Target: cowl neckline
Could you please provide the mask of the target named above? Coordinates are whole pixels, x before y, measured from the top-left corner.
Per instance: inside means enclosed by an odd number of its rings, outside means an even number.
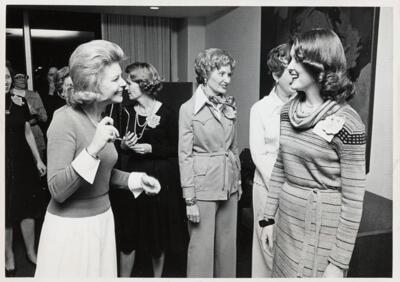
[[[314,127],[318,122],[335,113],[342,107],[335,101],[331,100],[327,100],[321,105],[312,113],[307,115],[303,115],[297,110],[300,105],[300,97],[298,96],[291,101],[289,109],[289,119],[292,126],[297,129],[306,129]]]

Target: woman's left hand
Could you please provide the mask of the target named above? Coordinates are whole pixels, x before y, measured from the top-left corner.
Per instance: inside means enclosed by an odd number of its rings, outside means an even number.
[[[143,154],[152,153],[152,146],[150,144],[144,143],[137,143],[132,147],[130,148],[134,151],[139,154]]]
[[[323,274],[323,277],[326,278],[343,278],[344,274],[343,270],[340,268],[331,263],[329,263],[326,268]]]
[[[40,159],[37,163],[37,168],[41,177],[45,175],[46,174],[46,170],[47,170],[46,166]]]
[[[146,175],[148,174],[143,174],[142,178],[141,179],[141,183],[144,190],[147,195],[154,195],[158,194],[161,188],[161,186],[159,182],[156,178]]]

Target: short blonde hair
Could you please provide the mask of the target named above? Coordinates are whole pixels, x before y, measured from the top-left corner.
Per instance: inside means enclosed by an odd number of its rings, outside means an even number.
[[[126,58],[123,51],[116,43],[104,40],[94,40],[89,42],[79,45],[72,54],[69,60],[70,75],[74,86],[74,90],[70,91],[66,98],[68,105],[85,104],[90,104],[97,100],[100,94],[98,89],[102,76],[104,68],[114,63],[119,63]]]
[[[207,79],[209,74],[215,69],[219,69],[223,66],[230,66],[232,71],[235,69],[236,61],[232,57],[227,51],[216,48],[209,48],[199,53],[195,61],[195,66],[196,80],[198,84],[204,84]]]

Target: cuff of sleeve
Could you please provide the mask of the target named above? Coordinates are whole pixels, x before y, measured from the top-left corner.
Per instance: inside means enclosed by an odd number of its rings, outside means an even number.
[[[339,262],[333,258],[332,257],[328,257],[328,261],[332,264],[343,270],[347,270],[349,267],[349,265],[348,264],[344,264]]]
[[[182,190],[183,198],[187,199],[188,198],[192,198],[196,197],[195,191],[194,187],[183,187]]]
[[[97,159],[92,156],[84,149],[72,162],[71,164],[73,168],[82,178],[88,182],[88,183],[93,184],[98,168],[100,163],[100,159],[97,158]]]
[[[131,172],[128,179],[128,186],[130,190],[133,194],[136,199],[143,191],[142,182],[142,180],[141,182],[142,176],[146,173],[138,172]]]
[[[336,243],[331,250],[330,255],[329,253],[328,261],[334,265],[344,270],[348,269],[352,253],[352,249],[348,249],[340,248]]]
[[[276,209],[270,207],[273,205],[267,203],[265,208],[264,209],[263,218],[267,220],[268,219],[275,219],[275,217]]]

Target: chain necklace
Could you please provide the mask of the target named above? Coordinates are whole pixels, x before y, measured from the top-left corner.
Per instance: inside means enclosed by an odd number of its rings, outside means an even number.
[[[136,113],[135,117],[134,130],[134,135],[137,136],[137,140],[139,140],[143,137],[144,131],[146,128],[148,123],[147,118],[142,126],[139,121],[139,116],[137,112]],[[140,132],[137,131],[137,125],[140,128],[142,128]]]
[[[306,102],[300,102],[298,108],[300,113],[304,115],[309,115],[313,112],[315,111],[316,107],[315,105],[310,106],[306,106],[305,103]],[[304,109],[305,108],[307,109]]]
[[[138,111],[139,107],[138,106],[135,110],[136,114],[135,116],[134,131],[135,136],[137,136],[137,140],[140,140],[143,136],[145,130],[148,124],[148,117],[150,117],[154,112],[154,108],[156,103],[153,100],[153,104],[150,112],[149,113],[149,114],[143,116],[146,116],[145,122],[142,124],[140,124]],[[137,131],[137,127],[142,128],[138,130]]]

